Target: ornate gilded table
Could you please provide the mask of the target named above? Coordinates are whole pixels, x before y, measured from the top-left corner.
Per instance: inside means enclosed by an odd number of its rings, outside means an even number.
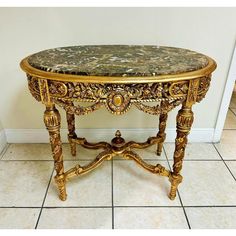
[[[45,104],[44,122],[49,132],[52,154],[54,159],[56,175],[55,180],[59,190],[59,196],[61,200],[66,200],[66,181],[72,177],[84,174],[99,166],[105,160],[110,160],[118,154],[126,159],[131,159],[152,173],[168,177],[171,184],[169,199],[175,199],[177,188],[182,179],[180,174],[187,140],[193,121],[192,105],[203,99],[210,85],[211,73],[216,69],[216,63],[209,57],[189,50],[170,47],[148,46],[108,45],[102,46],[83,46],[63,47],[42,51],[25,58],[21,62],[21,68],[27,73],[29,90],[35,99]],[[75,130],[75,115],[85,115],[104,106],[113,114],[120,115],[128,111],[131,106],[152,115],[159,115],[159,131],[155,137],[149,137],[146,142],[140,143],[132,141],[126,142],[118,130],[110,143],[105,142],[91,143],[84,138],[77,137]],[[146,163],[134,150],[148,147],[152,145],[157,145],[157,155],[161,154],[163,144],[166,135],[165,131],[168,111],[181,104],[176,120],[177,124],[177,133],[175,144],[173,171],[169,171],[159,164],[153,165]],[[72,155],[76,156],[76,143],[86,148],[103,150],[92,162],[85,166],[77,165],[69,170],[64,172],[62,150],[60,134],[60,115],[54,104],[65,109],[68,123],[68,137]],[[84,107],[78,102],[92,102],[89,106]],[[156,106],[150,106],[145,102],[156,102]]]

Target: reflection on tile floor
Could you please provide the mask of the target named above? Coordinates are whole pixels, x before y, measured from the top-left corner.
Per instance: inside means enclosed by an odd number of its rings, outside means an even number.
[[[230,103],[230,108],[220,144],[206,143],[192,143],[187,146],[186,155],[182,172],[184,179],[183,183],[179,185],[179,193],[174,201],[170,201],[167,196],[170,186],[168,179],[164,177],[156,176],[142,169],[133,162],[116,158],[112,161],[105,161],[98,169],[83,176],[70,180],[67,185],[68,200],[63,202],[58,199],[56,186],[52,177],[53,165],[49,144],[9,144],[0,156],[0,228],[5,229],[37,228],[44,229],[64,228],[97,229],[124,229],[195,228],[199,229],[212,228],[236,228],[236,122],[236,95]],[[174,145],[167,143],[164,147],[164,151],[160,157],[156,156],[154,146],[146,150],[138,150],[139,154],[151,164],[159,163],[168,168],[173,162],[172,160]],[[66,170],[79,162],[82,166],[95,158],[99,151],[95,150],[88,150],[78,147],[78,156],[71,157],[69,144],[63,144],[63,148]]]

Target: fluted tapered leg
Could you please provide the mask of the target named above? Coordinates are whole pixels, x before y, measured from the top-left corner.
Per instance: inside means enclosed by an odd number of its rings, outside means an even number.
[[[46,110],[44,113],[44,122],[49,133],[51,146],[54,162],[54,167],[56,172],[55,181],[57,185],[59,192],[59,197],[62,201],[66,200],[66,192],[65,179],[64,172],[63,159],[61,142],[60,133],[60,124],[61,120],[60,115],[58,111],[55,107],[54,104],[49,104],[51,105],[46,105]]]
[[[182,164],[185,152],[185,148],[187,144],[187,137],[190,131],[193,121],[193,113],[190,106],[183,105],[181,109],[178,113],[176,121],[177,121],[177,136],[175,140],[174,162],[173,167],[173,171],[169,177],[169,179],[171,183],[171,189],[169,194],[169,198],[172,200],[175,199],[178,186],[182,181],[183,177],[179,174],[182,168]]]

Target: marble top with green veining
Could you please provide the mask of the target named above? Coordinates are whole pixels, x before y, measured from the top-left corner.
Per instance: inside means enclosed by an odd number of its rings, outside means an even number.
[[[44,71],[67,74],[98,76],[128,76],[132,77],[137,76],[154,76],[170,74],[176,74],[193,71],[206,67],[208,63],[207,57],[199,53],[185,49],[171,47],[144,45],[145,46],[137,45],[99,45],[95,46],[79,46],[63,47],[52,49],[42,51],[32,55],[28,59],[29,64],[33,67]]]

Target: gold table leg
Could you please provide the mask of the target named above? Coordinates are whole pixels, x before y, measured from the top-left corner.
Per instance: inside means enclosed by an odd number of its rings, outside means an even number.
[[[157,144],[157,155],[160,156],[162,151],[164,140],[165,142],[166,135],[165,131],[166,127],[166,122],[168,117],[167,113],[163,113],[165,114],[160,114],[159,121],[159,133],[158,131],[157,137],[158,137],[162,138],[163,141]]]
[[[76,156],[76,143],[75,143],[71,141],[73,138],[77,138],[77,136],[75,132],[75,115],[70,113],[66,112],[67,121],[68,129],[68,140],[70,145],[71,151],[72,156]],[[72,106],[73,106],[73,102],[68,103]]]
[[[66,192],[65,179],[63,161],[62,150],[60,134],[60,119],[61,121],[60,115],[54,104],[46,104],[46,109],[44,113],[44,122],[49,132],[51,146],[54,162],[54,167],[56,172],[55,181],[59,190],[59,198],[64,201],[67,197]]]
[[[181,109],[179,111],[177,117],[177,136],[175,142],[174,160],[173,169],[169,177],[169,181],[171,182],[171,189],[169,194],[169,198],[173,200],[175,199],[178,186],[182,181],[183,177],[179,174],[182,168],[183,157],[184,159],[185,148],[187,144],[187,137],[190,131],[193,121],[193,113],[191,109],[191,106],[183,105]]]

